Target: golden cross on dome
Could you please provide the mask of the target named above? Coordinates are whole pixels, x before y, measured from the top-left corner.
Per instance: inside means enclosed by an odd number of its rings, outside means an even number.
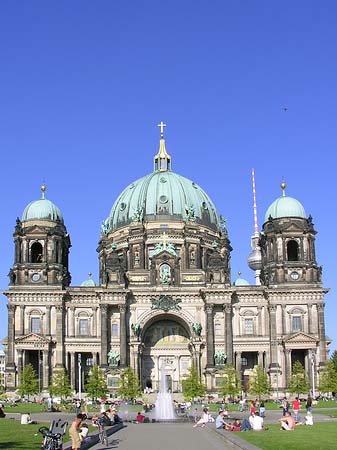
[[[164,127],[166,127],[166,124],[162,121],[156,126],[160,127],[161,132],[161,136],[165,135],[164,134]]]

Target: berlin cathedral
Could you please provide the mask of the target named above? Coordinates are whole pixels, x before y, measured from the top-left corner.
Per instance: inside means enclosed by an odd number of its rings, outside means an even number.
[[[61,368],[66,368],[74,393],[84,386],[91,367],[97,364],[104,370],[111,395],[118,389],[120,374],[125,367],[131,367],[138,375],[142,388],[157,392],[162,372],[172,392],[181,393],[183,379],[191,365],[195,366],[209,393],[215,393],[222,382],[224,364],[233,364],[240,373],[244,390],[256,365],[262,366],[269,377],[273,394],[284,392],[295,361],[300,361],[312,382],[318,383],[321,370],[327,358],[329,341],[325,334],[324,297],[328,290],[322,286],[322,270],[316,261],[315,250],[316,231],[312,219],[298,200],[286,195],[283,182],[281,196],[269,204],[261,231],[257,227],[254,172],[253,181],[255,227],[248,264],[255,274],[255,284],[251,285],[240,276],[231,284],[230,254],[232,250],[224,217],[218,215],[212,200],[200,186],[171,169],[171,158],[166,148],[162,121],[159,149],[154,158],[153,172],[131,183],[117,198],[108,216],[102,223],[98,246],[99,278],[97,283],[90,277],[79,286],[72,286],[68,258],[71,242],[61,211],[46,195],[46,186],[42,186],[42,197],[28,204],[14,228],[14,260],[9,272],[9,287],[4,293],[8,300],[8,335],[4,343],[6,355],[6,390],[13,391],[17,388],[21,371],[30,362],[39,376],[41,390],[47,392],[54,372]]]

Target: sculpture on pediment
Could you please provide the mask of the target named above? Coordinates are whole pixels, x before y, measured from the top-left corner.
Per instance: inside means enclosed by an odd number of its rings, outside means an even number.
[[[226,363],[227,357],[226,353],[223,351],[216,351],[214,355],[214,359],[215,363],[216,366],[223,365]]]
[[[172,284],[171,283],[172,279],[171,268],[169,264],[162,264],[160,267],[160,283],[166,285]]]
[[[107,235],[109,232],[109,219],[104,220],[106,221],[102,221],[101,226],[101,232],[103,235]]]
[[[159,299],[155,299],[155,298],[151,299],[152,305],[151,309],[154,310],[162,310],[166,312],[170,310],[175,311],[180,311],[182,307],[178,304],[181,302],[181,299],[177,299],[175,300],[169,295],[160,295]]]
[[[166,251],[172,255],[176,257],[177,255],[176,249],[173,243],[168,242],[168,235],[167,237],[166,233],[163,233],[161,242],[160,242],[156,244],[153,252],[152,255],[155,256],[162,252],[162,251]]]
[[[138,339],[140,338],[142,329],[141,328],[140,324],[131,324],[131,328],[135,337]]]
[[[196,220],[195,211],[195,207],[192,205],[186,205],[185,208],[185,216],[184,218],[186,222],[195,222]]]
[[[222,214],[220,214],[219,219],[219,224],[220,232],[222,233],[226,233],[227,231],[226,225],[227,221]]]
[[[114,351],[110,350],[107,356],[108,356],[108,365],[112,367],[116,367],[119,365],[120,359],[120,354],[118,351]]]
[[[201,335],[202,329],[202,325],[200,323],[196,322],[194,322],[193,324],[192,322],[192,327],[193,331],[197,337],[200,337]]]
[[[134,212],[134,213],[132,217],[132,223],[142,223],[143,221],[144,211],[142,207],[137,207]]]

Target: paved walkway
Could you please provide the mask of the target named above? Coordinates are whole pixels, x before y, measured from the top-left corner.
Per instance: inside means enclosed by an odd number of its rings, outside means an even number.
[[[129,450],[133,449],[144,450],[170,450],[174,449],[195,450],[229,450],[222,437],[211,431],[206,428],[193,428],[193,423],[157,424],[130,424],[128,423],[126,427],[109,437],[109,446],[107,447],[101,444],[97,444],[90,449],[93,450],[103,450],[108,449]]]

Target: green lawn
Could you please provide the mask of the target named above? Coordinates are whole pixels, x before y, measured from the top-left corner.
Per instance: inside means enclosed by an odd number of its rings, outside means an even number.
[[[41,443],[44,437],[37,431],[41,426],[45,426],[49,427],[49,424],[40,423],[36,425],[21,425],[20,422],[12,419],[0,419],[0,428],[1,444],[1,448],[11,450],[32,450],[41,448]],[[34,435],[37,433],[37,436]]]
[[[313,427],[305,426],[299,426],[293,431],[289,432],[280,430],[278,425],[268,425],[269,430],[265,432],[244,432],[238,433],[239,437],[264,450],[306,450],[314,448],[316,450],[336,450],[337,434],[337,430],[336,423],[315,423]]]
[[[323,414],[327,415],[331,417],[337,418],[337,409],[331,410],[322,410],[324,411],[317,409],[319,410],[313,410],[313,413],[319,414]]]

